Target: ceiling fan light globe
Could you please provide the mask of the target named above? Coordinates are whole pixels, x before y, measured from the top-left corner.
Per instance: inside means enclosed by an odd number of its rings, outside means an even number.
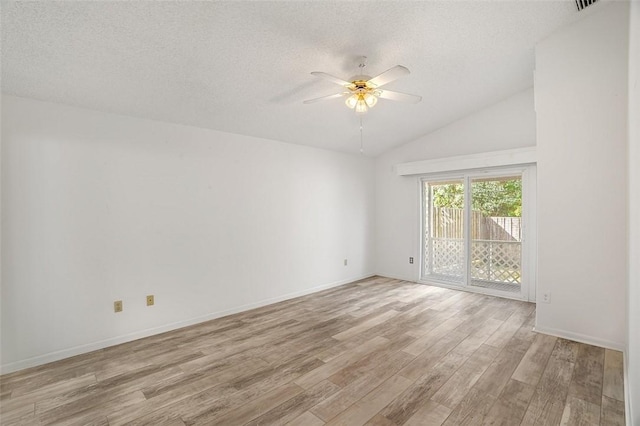
[[[346,106],[350,108],[351,109],[355,108],[358,102],[358,97],[355,95],[350,95],[345,101]]]
[[[365,95],[364,96],[364,100],[368,107],[371,108],[375,106],[377,102],[377,98],[374,94],[368,93]]]
[[[359,99],[356,104],[355,109],[356,114],[363,114],[367,112],[368,108],[366,101],[363,99]]]

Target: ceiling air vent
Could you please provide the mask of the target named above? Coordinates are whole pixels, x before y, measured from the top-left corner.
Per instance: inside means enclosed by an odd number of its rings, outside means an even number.
[[[580,11],[593,4],[598,0],[575,0],[576,5],[578,9],[578,11]]]

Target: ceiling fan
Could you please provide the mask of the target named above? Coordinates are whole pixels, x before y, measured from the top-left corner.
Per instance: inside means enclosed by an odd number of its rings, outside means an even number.
[[[397,65],[382,73],[374,77],[369,76],[364,74],[364,68],[366,65],[366,57],[363,57],[359,66],[360,74],[352,77],[347,81],[323,72],[312,72],[311,74],[342,86],[345,90],[339,93],[303,101],[304,105],[316,102],[338,98],[346,97],[345,104],[350,108],[355,110],[356,114],[362,114],[366,113],[368,109],[376,105],[378,98],[404,102],[415,103],[420,102],[423,97],[382,89],[381,87],[410,73],[410,72],[405,66]]]

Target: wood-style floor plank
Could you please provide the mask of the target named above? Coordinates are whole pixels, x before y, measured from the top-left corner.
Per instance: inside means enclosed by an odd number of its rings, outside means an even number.
[[[626,423],[625,418],[625,403],[622,401],[616,400],[603,395],[600,418],[601,426],[625,426]]]
[[[575,369],[568,394],[572,397],[589,402],[598,406],[600,405],[603,392],[603,381],[604,371],[605,349],[585,344],[579,344],[577,357],[575,364]]]
[[[452,410],[431,400],[427,400],[417,412],[411,417],[407,421],[404,425],[409,426],[423,426],[427,425],[432,426],[441,426],[451,412]]]
[[[512,378],[504,388],[502,392],[486,415],[483,420],[483,425],[502,425],[507,426],[520,424],[534,393],[534,386],[519,381]]]
[[[409,386],[413,382],[398,375],[394,375],[368,394],[363,397],[355,403],[328,422],[327,425],[334,426],[359,426],[364,424],[372,418],[383,408],[388,404]]]
[[[337,358],[313,370],[295,381],[299,385],[305,388],[308,388],[342,370],[377,348],[383,347],[389,340],[381,337],[376,337],[367,342],[359,346]]]
[[[483,345],[470,355],[466,361],[433,396],[431,399],[436,402],[451,409],[457,406],[471,388],[494,360],[499,350],[493,347],[487,345]]]
[[[574,364],[558,357],[557,358],[553,352],[537,386],[533,397],[522,422],[523,425],[554,424],[559,424],[562,419],[566,400],[574,371]]]
[[[542,374],[553,349],[556,344],[557,338],[542,334],[538,334],[516,370],[513,375],[513,378],[529,385],[536,386]]]
[[[307,390],[286,401],[246,424],[249,426],[257,426],[269,424],[285,424],[301,415],[309,409],[340,390],[338,386],[327,380],[319,383]]]
[[[402,394],[397,397],[381,411],[382,415],[397,424],[403,424],[419,410],[424,402],[432,397],[440,388],[466,360],[465,357],[454,352],[450,352],[424,374],[412,383]]]
[[[533,332],[535,309],[534,304],[379,277],[374,277],[339,287],[108,348],[0,377],[0,425],[46,425],[50,424],[111,426],[122,425],[305,425],[394,426],[407,425],[569,425],[594,424],[623,426],[625,419],[621,353]]]
[[[287,423],[287,426],[321,426],[325,424],[322,420],[319,419],[311,413],[307,411],[301,415],[291,421],[291,422]]]
[[[474,425],[481,424],[509,381],[514,371],[524,355],[524,351],[517,351],[504,348],[492,363],[455,408],[452,411],[450,416],[446,420],[444,424],[448,426],[469,425]]]
[[[340,375],[333,375],[330,380],[342,386],[341,390],[326,400],[320,403],[311,410],[318,417],[326,421],[330,420],[358,401],[389,378],[410,361],[410,357],[405,353],[398,351],[389,351],[374,362],[364,362],[357,371],[348,371],[344,376]],[[346,378],[350,378],[347,382]]]
[[[602,394],[610,398],[620,401],[624,401],[623,369],[623,358],[621,352],[607,349],[605,352],[604,368],[603,387]]]
[[[569,397],[567,402],[565,405],[561,421],[561,426],[574,425],[585,425],[598,426],[600,423],[600,406],[574,397]]]

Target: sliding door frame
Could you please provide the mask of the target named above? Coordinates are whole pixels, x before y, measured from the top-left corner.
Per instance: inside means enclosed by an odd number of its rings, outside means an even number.
[[[436,173],[419,176],[418,182],[420,198],[420,222],[419,226],[420,234],[418,251],[420,262],[418,282],[420,283],[520,300],[536,301],[537,261],[537,231],[536,165],[525,165],[464,170],[447,173]],[[471,267],[469,259],[471,251],[471,208],[467,207],[472,201],[471,182],[473,178],[484,177],[502,177],[511,175],[520,175],[522,179],[522,227],[521,250],[521,291],[517,293],[484,288],[470,285]],[[424,276],[426,232],[425,223],[428,206],[425,199],[424,182],[435,182],[456,179],[461,179],[464,183],[464,256],[465,260],[463,285],[457,285],[431,279]]]

